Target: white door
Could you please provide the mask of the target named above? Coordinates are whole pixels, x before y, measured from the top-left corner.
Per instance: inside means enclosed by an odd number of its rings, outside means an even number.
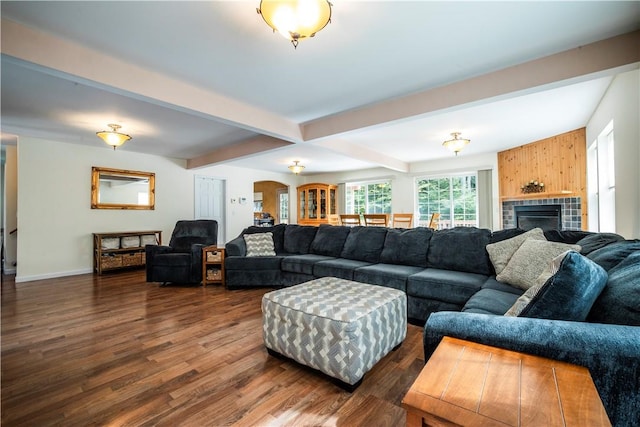
[[[226,241],[225,236],[225,211],[224,207],[225,193],[225,180],[204,176],[195,175],[195,206],[194,211],[195,215],[195,219],[210,219],[218,221],[218,244],[222,244]]]

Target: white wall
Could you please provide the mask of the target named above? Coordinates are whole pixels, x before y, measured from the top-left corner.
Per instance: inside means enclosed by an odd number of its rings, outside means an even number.
[[[461,155],[429,162],[420,162],[412,164],[410,172],[406,173],[380,168],[352,171],[330,174],[304,175],[304,183],[320,182],[334,184],[382,179],[391,179],[392,185],[392,212],[414,212],[415,206],[415,186],[414,181],[416,177],[431,175],[440,175],[463,172],[474,172],[480,170],[492,170],[492,182],[493,230],[501,229],[501,217],[499,197],[497,165],[497,153],[488,153],[483,155],[469,156]],[[344,211],[341,205],[338,210]]]
[[[292,185],[295,193],[295,179],[289,174],[275,174],[228,166],[216,166],[192,170],[185,170],[186,161],[118,150],[114,151],[105,146],[90,147],[21,136],[18,141],[17,225],[19,229],[17,241],[17,263],[16,282],[21,282],[91,272],[93,267],[92,252],[93,248],[92,233],[153,230],[163,230],[163,243],[168,243],[175,221],[182,219],[194,219],[194,174],[223,178],[227,183],[226,223],[219,226],[225,227],[227,240],[236,237],[243,228],[253,223],[253,182],[259,180],[276,180]],[[156,174],[156,210],[99,210],[90,208],[92,166],[152,172]],[[248,199],[246,204],[230,203],[231,197]]]
[[[15,274],[15,269],[14,265],[17,259],[17,233],[11,234],[9,233],[17,228],[17,217],[16,219],[17,203],[17,147],[8,145],[5,148],[6,160],[4,174],[4,205],[5,213],[3,226],[5,231],[4,236],[5,262],[4,268],[6,274]]]
[[[594,112],[586,127],[586,139],[587,145],[591,144],[610,121],[614,121],[616,198],[616,233],[628,238],[640,238],[640,166],[640,110],[640,70],[635,70],[619,74],[615,77],[602,100]]]

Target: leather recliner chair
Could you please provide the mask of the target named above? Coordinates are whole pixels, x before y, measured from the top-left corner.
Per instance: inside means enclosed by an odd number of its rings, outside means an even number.
[[[202,247],[217,244],[218,223],[214,220],[181,220],[176,223],[168,246],[150,245],[145,246],[146,258],[146,282],[154,282],[184,284],[196,284],[202,281]]]

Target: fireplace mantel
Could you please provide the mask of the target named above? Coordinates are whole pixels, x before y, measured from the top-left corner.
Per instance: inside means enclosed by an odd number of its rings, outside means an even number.
[[[556,192],[550,192],[530,193],[513,196],[505,196],[501,197],[501,201],[522,200],[533,200],[554,198],[565,197],[571,197],[573,193],[572,191],[568,191],[564,191]]]

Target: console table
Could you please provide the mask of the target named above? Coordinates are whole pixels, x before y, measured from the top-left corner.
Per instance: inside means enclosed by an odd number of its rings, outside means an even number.
[[[589,372],[586,368],[567,363],[479,344],[445,336],[402,401],[402,405],[407,411],[407,427],[464,425],[469,426],[606,426],[611,425]]]
[[[94,269],[97,274],[101,275],[104,271],[136,267],[142,267],[146,265],[145,247],[147,244],[160,245],[162,240],[161,236],[162,232],[158,230],[152,230],[150,231],[116,232],[104,233],[93,233],[94,249]]]

